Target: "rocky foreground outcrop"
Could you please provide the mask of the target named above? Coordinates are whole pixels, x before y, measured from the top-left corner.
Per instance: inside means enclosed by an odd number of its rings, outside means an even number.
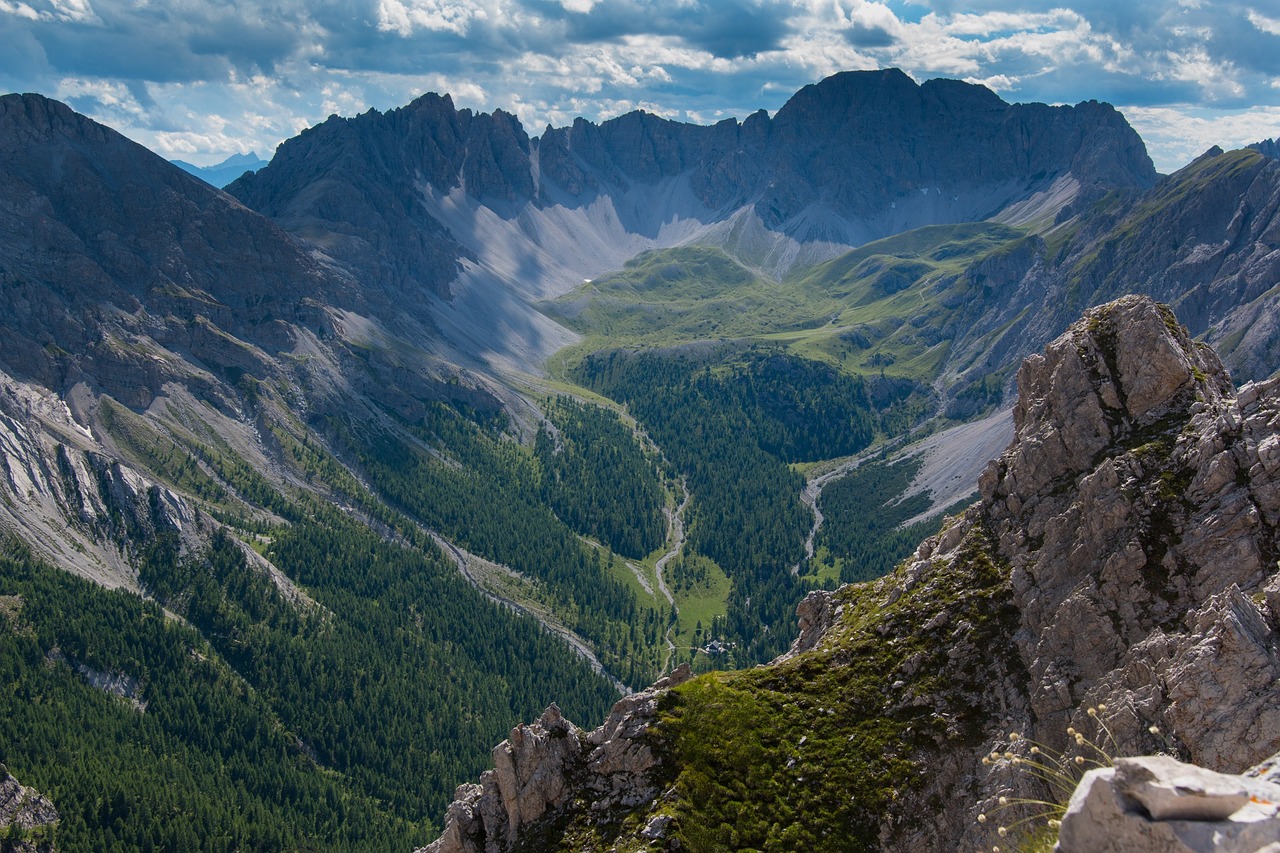
[[[1280,751],[1280,380],[1248,385],[1237,393],[1215,353],[1190,339],[1168,309],[1144,298],[1129,297],[1095,309],[1020,370],[1013,444],[981,477],[981,502],[923,544],[895,573],[877,582],[812,594],[802,607],[802,635],[791,652],[768,667],[659,686],[619,704],[605,728],[584,736],[552,714],[497,749],[498,765],[478,786],[463,786],[434,852],[562,849],[845,849],[920,850],[989,849],[998,842],[995,823],[975,820],[1001,797],[1044,796],[1037,780],[997,758],[1034,742],[1071,752],[1068,727],[1097,736],[1111,756],[1168,752],[1216,771],[1237,773]],[[645,755],[639,773],[584,768],[585,743],[596,749],[625,730],[626,753]],[[578,745],[566,751],[542,746],[558,738]],[[520,755],[504,775],[505,755]]]
[[[1087,772],[1072,796],[1059,833],[1057,853],[1259,853],[1280,852],[1280,786],[1267,779],[1262,766],[1243,776],[1217,773],[1164,756],[1117,759],[1115,766]]]
[[[445,833],[421,853],[487,853],[529,844],[531,838],[546,836],[546,844],[554,846],[555,818],[572,806],[581,807],[584,795],[590,799],[589,808],[599,813],[620,808],[627,809],[652,802],[659,792],[651,772],[660,761],[646,735],[657,720],[658,697],[692,677],[687,663],[643,692],[629,696],[615,704],[603,725],[588,734],[564,718],[554,704],[536,722],[514,728],[509,738],[493,750],[494,769],[483,773],[478,784],[461,785],[447,813]],[[660,821],[645,828],[652,838],[660,838],[665,825]]]

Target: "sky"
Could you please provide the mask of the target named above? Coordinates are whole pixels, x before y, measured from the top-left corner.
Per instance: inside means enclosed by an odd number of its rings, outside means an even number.
[[[335,113],[345,116],[402,106],[424,92],[450,93],[458,107],[516,113],[532,136],[582,116],[597,122],[637,109],[701,124],[779,108],[795,90],[839,71],[899,67],[919,81],[941,76],[985,84],[1009,102],[1076,103],[1093,98],[1115,104],[1144,138],[1158,170],[1171,173],[1216,143],[1227,149],[1280,135],[1280,0],[1057,0],[916,0],[414,0],[0,0],[0,91],[37,92],[63,101],[167,157],[209,166],[233,153],[255,151],[266,159],[283,140]]]

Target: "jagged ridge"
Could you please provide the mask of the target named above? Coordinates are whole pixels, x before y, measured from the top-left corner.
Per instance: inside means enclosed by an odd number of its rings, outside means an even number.
[[[1080,194],[1092,198],[1110,189],[1150,186],[1157,178],[1140,140],[1114,108],[1091,101],[1072,108],[1005,103],[986,88],[944,79],[917,84],[900,71],[844,72],[801,90],[771,118],[763,112],[710,126],[683,124],[638,111],[597,125],[582,119],[531,140],[515,118],[499,110],[489,114],[456,109],[448,96],[425,95],[400,110],[329,120],[284,143],[269,166],[228,186],[229,193],[360,270],[367,282],[433,311],[445,335],[465,352],[494,352],[528,366],[568,340],[524,304],[531,298],[554,296],[623,264],[644,249],[698,242],[720,245],[751,266],[779,277],[797,264],[816,262],[862,243],[931,223],[980,220],[1059,185],[1070,186],[1056,205]]]

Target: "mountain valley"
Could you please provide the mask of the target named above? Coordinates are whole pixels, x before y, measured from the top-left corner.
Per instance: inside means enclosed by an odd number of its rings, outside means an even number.
[[[624,695],[686,663],[697,678],[635,711],[663,721],[657,769],[675,801],[610,789],[601,830],[586,817],[584,793],[545,795],[555,814],[529,817],[590,849],[680,841],[689,849],[942,849],[963,834],[967,804],[939,807],[940,787],[895,784],[934,759],[977,801],[992,793],[965,774],[998,723],[1048,727],[1069,712],[1041,694],[1119,696],[1124,649],[1150,641],[1152,625],[1125,630],[1107,667],[1055,682],[1063,660],[1027,649],[1013,612],[1055,643],[1068,642],[1009,575],[1021,513],[982,471],[1015,434],[1025,443],[1031,401],[1014,404],[1018,367],[1094,306],[1139,293],[1171,306],[1090,338],[1105,363],[1132,328],[1185,354],[1206,408],[1261,425],[1271,404],[1261,390],[1237,402],[1224,369],[1181,332],[1160,339],[1150,317],[1216,348],[1237,382],[1266,380],[1280,365],[1280,164],[1263,149],[1211,150],[1176,174],[1157,176],[1138,136],[1109,105],[1010,105],[980,86],[886,71],[842,73],[799,91],[781,110],[699,127],[638,113],[529,134],[512,115],[456,109],[448,95],[427,94],[401,109],[328,120],[283,143],[268,165],[217,190],[103,126],[41,95],[0,96],[0,645],[6,676],[0,762],[58,808],[57,849],[412,849],[445,830],[462,839],[450,795],[488,766],[491,746],[554,703],[530,738],[581,737]],[[779,832],[751,823],[779,804],[772,793],[732,816],[722,767],[741,764],[747,790],[783,791],[759,766],[794,758],[755,726],[771,720],[830,755],[847,735],[865,752],[897,738],[903,752],[843,760],[831,777],[856,793],[852,806],[823,786],[794,800]],[[877,623],[933,553],[960,554],[889,631],[903,643],[927,610],[975,627],[964,643],[1008,647],[990,696],[973,699],[991,674],[965,660],[908,663],[916,647],[885,651]],[[1126,373],[1123,424],[1087,453],[1132,457],[1159,505],[1160,467],[1137,451],[1137,436],[1163,454],[1179,398],[1148,418]],[[930,673],[943,691],[892,702],[872,683],[897,666]],[[1190,758],[1216,761],[1195,710],[1167,712]],[[1258,572],[1235,579],[1266,627],[1260,648],[1274,648],[1274,605]],[[815,653],[775,659],[839,608],[847,621]],[[1184,596],[1157,620],[1162,631],[1230,585],[1213,580],[1211,593]],[[933,830],[892,822],[916,807],[945,811]],[[1235,452],[1267,462],[1263,426]],[[715,716],[722,702],[758,710],[753,722]],[[1190,507],[1167,524],[1181,536],[1200,523]],[[857,669],[852,693],[826,667]],[[666,815],[671,833],[634,835]]]

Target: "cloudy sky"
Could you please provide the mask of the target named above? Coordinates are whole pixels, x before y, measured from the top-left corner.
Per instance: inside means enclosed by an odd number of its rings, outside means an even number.
[[[984,83],[1007,100],[1073,103],[1093,98],[1117,104],[1146,140],[1159,170],[1173,171],[1214,143],[1229,147],[1280,135],[1280,0],[970,0],[474,0],[0,0],[0,91],[36,91],[62,100],[167,156],[206,165],[250,149],[268,157],[280,141],[327,117],[401,106],[425,91],[449,92],[459,106],[516,112],[532,135],[581,115],[596,121],[639,108],[673,118],[704,122],[778,108],[798,88],[840,70],[898,66],[920,81],[942,76]]]

